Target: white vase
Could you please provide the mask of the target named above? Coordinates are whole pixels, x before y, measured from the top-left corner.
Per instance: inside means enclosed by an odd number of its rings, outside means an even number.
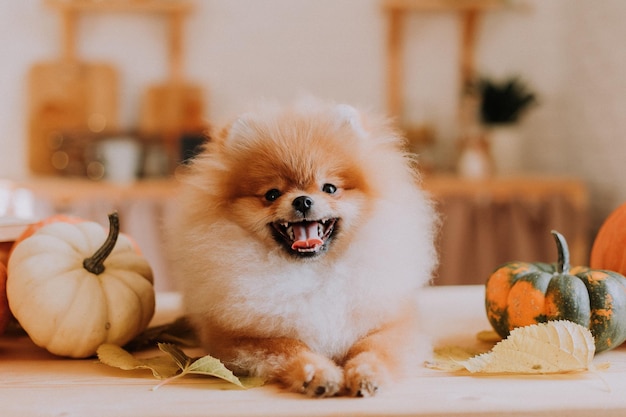
[[[499,176],[510,176],[522,173],[523,169],[523,138],[518,128],[515,124],[506,124],[508,125],[491,126],[488,130],[488,137],[490,152],[492,158],[495,174]]]
[[[475,138],[463,140],[461,144],[461,152],[457,164],[457,172],[460,177],[471,179],[485,179],[491,176],[492,172],[492,166],[488,151],[488,147],[483,138]]]

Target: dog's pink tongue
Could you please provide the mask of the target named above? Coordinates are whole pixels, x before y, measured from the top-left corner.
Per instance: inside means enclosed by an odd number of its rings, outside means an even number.
[[[318,233],[318,222],[305,222],[292,225],[295,240],[291,248],[295,250],[300,249],[313,249],[323,244],[323,242]]]

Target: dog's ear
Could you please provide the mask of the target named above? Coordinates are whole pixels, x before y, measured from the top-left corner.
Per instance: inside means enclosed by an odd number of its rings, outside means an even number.
[[[334,112],[337,118],[337,125],[339,128],[348,127],[356,133],[358,137],[364,138],[367,134],[363,122],[362,117],[358,110],[351,106],[346,104],[339,104],[335,106]]]
[[[227,124],[223,127],[215,134],[214,141],[221,146],[231,144],[238,138],[246,137],[253,133],[253,131],[247,119],[246,114],[243,114],[233,121]]]
[[[245,114],[239,117],[231,124],[228,135],[226,139],[227,141],[231,141],[236,138],[245,137],[249,136],[252,132],[252,130]]]

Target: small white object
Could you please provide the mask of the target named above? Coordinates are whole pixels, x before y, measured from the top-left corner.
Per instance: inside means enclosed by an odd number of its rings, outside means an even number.
[[[141,148],[139,144],[133,137],[122,136],[118,137],[112,137],[101,142],[98,149],[105,167],[104,178],[107,180],[118,183],[129,183],[136,179],[140,164]]]

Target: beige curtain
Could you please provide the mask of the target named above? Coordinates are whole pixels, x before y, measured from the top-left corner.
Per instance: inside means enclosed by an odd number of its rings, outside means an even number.
[[[486,182],[468,183],[459,179],[454,179],[459,187],[446,187],[439,181],[426,182],[435,199],[442,219],[442,226],[438,240],[440,266],[432,283],[438,285],[461,284],[483,284],[497,266],[509,261],[552,262],[557,261],[557,250],[550,231],[554,229],[563,234],[568,241],[573,264],[585,264],[588,259],[588,211],[586,201],[586,191],[582,185],[572,181],[542,180],[515,181],[511,180],[491,180]],[[536,182],[536,187],[528,187],[529,182]]]

